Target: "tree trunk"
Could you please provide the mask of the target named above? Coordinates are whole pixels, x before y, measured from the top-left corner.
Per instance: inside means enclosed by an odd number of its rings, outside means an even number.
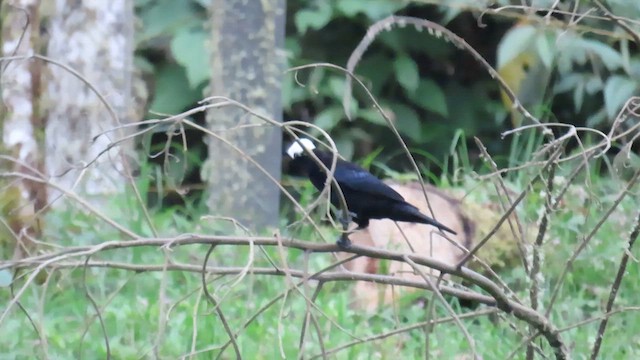
[[[2,123],[2,153],[9,156],[11,160],[5,158],[0,161],[1,171],[14,172],[34,176],[43,169],[42,156],[42,145],[38,140],[38,133],[41,129],[41,118],[37,111],[41,95],[40,75],[42,63],[35,60],[28,60],[28,56],[34,53],[39,41],[39,0],[16,0],[2,6],[2,57],[15,57],[14,60],[0,62],[0,88],[2,92],[2,102],[0,106],[0,119]],[[0,216],[4,220],[0,228],[0,240],[10,239],[14,259],[23,257],[31,246],[30,238],[39,236],[39,231],[33,215],[46,204],[46,188],[45,184],[20,177],[2,178],[0,194]],[[0,258],[5,259],[4,249],[0,249]]]
[[[97,203],[103,203],[110,194],[121,192],[127,180],[124,155],[132,149],[129,141],[100,155],[112,142],[122,138],[127,132],[122,130],[110,132],[93,140],[95,136],[130,122],[133,116],[132,98],[133,26],[133,2],[129,0],[94,1],[56,0],[48,30],[50,37],[48,48],[48,56],[80,73],[80,78],[57,64],[48,64],[50,76],[48,83],[48,116],[46,124],[46,166],[52,181],[66,189],[72,189]],[[56,191],[50,191],[49,199],[53,200],[60,194]],[[95,92],[103,96],[106,104]]]
[[[282,49],[284,41],[284,0],[245,1],[237,0],[217,0],[212,3],[212,63],[211,95],[228,97],[242,103],[258,113],[278,121],[282,120],[281,80],[284,61]],[[210,194],[208,201],[209,209],[216,215],[232,217],[253,229],[258,229],[267,226],[277,226],[279,210],[279,193],[278,186],[244,156],[250,157],[258,163],[274,178],[279,182],[281,157],[281,133],[279,129],[234,106],[209,111],[207,118],[209,128],[241,150],[244,154],[239,154],[232,147],[213,137],[209,139],[209,158],[203,169],[203,177],[208,183]]]

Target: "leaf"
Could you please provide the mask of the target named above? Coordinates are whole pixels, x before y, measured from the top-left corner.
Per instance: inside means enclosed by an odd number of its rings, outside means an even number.
[[[340,101],[342,99],[345,89],[345,83],[346,81],[344,77],[332,76],[330,76],[328,80],[329,89],[331,94],[335,99]]]
[[[623,105],[638,89],[638,83],[630,78],[622,76],[616,75],[607,79],[604,90],[604,99],[607,116],[610,118],[615,118]]]
[[[408,2],[403,0],[387,1],[389,0],[369,0],[365,1],[361,0],[341,0],[336,2],[336,8],[347,17],[353,18],[360,13],[364,13],[370,20],[378,20],[396,12],[396,11],[405,7]]]
[[[579,112],[582,107],[584,98],[584,90],[585,84],[584,77],[582,77],[578,83],[577,83],[573,93],[573,99],[576,113],[577,112]]]
[[[187,79],[192,90],[210,79],[211,74],[210,72],[209,55],[205,48],[205,44],[209,36],[201,29],[196,30],[182,29],[176,34],[171,43],[171,49],[173,56],[179,64],[185,67]]]
[[[561,78],[554,86],[554,94],[558,94],[569,91],[573,89],[577,86],[578,82],[583,81],[584,76],[580,74],[574,73],[570,73]]]
[[[392,61],[386,54],[376,53],[366,57],[358,64],[357,71],[358,75],[363,77],[363,82],[374,94],[378,94],[391,75],[393,70],[388,64]],[[354,89],[359,86],[354,84]]]
[[[352,139],[348,136],[339,136],[334,139],[337,148],[340,155],[346,159],[352,159],[354,152],[354,144]]]
[[[140,17],[143,23],[142,32],[138,33],[139,41],[146,41],[152,38],[162,35],[170,35],[176,28],[181,28],[180,24],[189,23],[194,23],[198,22],[195,10],[189,1],[156,1],[154,5],[147,10],[141,12]]]
[[[332,8],[328,2],[316,2],[317,7],[300,10],[294,15],[294,22],[298,31],[301,35],[306,33],[308,29],[318,30],[322,28],[331,20],[332,14]]]
[[[414,110],[407,106],[399,104],[395,104],[390,106],[395,115],[395,125],[400,133],[408,137],[412,140],[418,142],[421,140],[421,126],[420,121],[417,114]]]
[[[615,155],[613,161],[613,168],[614,170],[613,175],[617,177],[623,177],[630,178],[640,167],[640,157],[633,152],[631,148],[632,143],[629,143],[623,147],[618,154]]]
[[[560,73],[574,73],[573,64],[574,62],[580,65],[586,64],[587,60],[587,55],[585,49],[579,45],[581,39],[572,31],[563,32],[563,35],[558,37],[556,44],[557,47],[563,50],[558,52],[557,57],[557,63]]]
[[[323,110],[317,114],[314,120],[314,124],[326,131],[329,131],[335,127],[344,116],[344,112],[341,106],[333,106]]]
[[[4,270],[0,270],[0,287],[9,287],[13,281],[13,277],[10,271],[9,271],[5,269]]]
[[[546,31],[542,31],[536,36],[535,43],[537,52],[540,59],[545,66],[545,67],[549,68],[552,66],[555,55],[555,50],[554,46],[556,37],[554,33]]]
[[[615,70],[621,67],[623,63],[623,59],[621,54],[610,46],[602,42],[596,40],[588,39],[579,39],[579,45],[583,47],[586,51],[597,56],[602,62],[608,70]]]
[[[376,109],[363,109],[358,112],[358,117],[363,119],[373,124],[381,125],[382,126],[386,126],[387,124],[386,120],[384,118],[380,112]]]
[[[404,87],[407,93],[411,94],[415,92],[419,85],[420,77],[418,67],[416,63],[409,57],[405,55],[400,55],[402,56],[397,57],[393,64],[394,68],[397,78],[398,82]]]
[[[585,84],[585,90],[588,94],[592,95],[601,90],[602,90],[604,85],[602,79],[599,75],[595,75],[590,76],[586,76],[587,80]]]
[[[447,118],[449,112],[445,94],[439,85],[434,81],[430,79],[421,80],[417,89],[409,98],[416,104],[429,111],[433,112]]]
[[[507,32],[498,45],[497,56],[498,69],[508,63],[519,55],[527,50],[531,45],[534,42],[537,31],[532,25],[518,25]]]
[[[155,96],[150,106],[150,110],[161,113],[172,114],[176,114],[197,101],[201,98],[201,91],[189,88],[184,68],[176,64],[169,64],[159,68],[157,72],[155,88],[156,88]]]

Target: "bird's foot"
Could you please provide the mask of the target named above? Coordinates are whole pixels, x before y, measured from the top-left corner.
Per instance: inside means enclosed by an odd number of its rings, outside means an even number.
[[[343,233],[338,239],[336,243],[340,248],[345,249],[349,249],[351,246],[351,242],[349,238],[347,233]]]
[[[343,214],[342,210],[338,210],[338,219],[343,228],[343,230],[347,230],[353,218],[353,214],[349,213],[345,216]]]

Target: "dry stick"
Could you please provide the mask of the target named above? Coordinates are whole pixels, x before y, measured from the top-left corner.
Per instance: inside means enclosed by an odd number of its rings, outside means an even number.
[[[535,156],[541,156],[549,150],[560,143],[572,138],[576,139],[578,142],[582,151],[557,160],[558,163],[566,162],[574,159],[578,157],[584,157],[586,154],[598,149],[603,148],[597,156],[598,157],[604,155],[611,147],[614,140],[620,137],[611,138],[601,131],[596,129],[585,127],[577,127],[571,124],[559,123],[546,123],[544,124],[535,124],[525,125],[509,130],[505,131],[500,135],[503,137],[519,133],[530,129],[543,128],[543,132],[548,131],[550,127],[557,127],[568,128],[569,130],[566,134],[551,141],[543,146],[540,150],[536,151]],[[581,131],[592,133],[602,138],[603,138],[602,142],[585,150],[577,133]],[[523,167],[514,167],[513,169],[518,169]]]
[[[180,237],[168,238],[146,238],[123,241],[110,241],[92,246],[83,246],[71,247],[55,253],[12,261],[0,263],[0,269],[18,266],[23,268],[25,264],[39,264],[38,270],[49,266],[53,263],[73,257],[83,256],[101,251],[126,248],[154,246],[161,246],[171,243],[175,245],[204,244],[229,245],[249,245],[253,241],[256,245],[269,246],[277,246],[279,241],[272,237],[250,237],[186,234]],[[477,284],[486,289],[500,302],[507,307],[509,300],[499,291],[497,286],[485,277],[469,269],[463,267],[459,269],[436,259],[411,254],[412,260],[418,263],[446,273],[458,276]],[[401,261],[404,253],[378,248],[356,245],[353,249],[345,250],[344,252],[362,256],[369,256],[374,258]],[[343,249],[334,244],[324,244],[298,240],[283,240],[282,245],[286,247],[321,253],[343,251]]]
[[[348,336],[352,338],[357,338],[357,337],[340,326],[338,322],[334,320],[317,306],[314,301],[308,298],[304,291],[300,290],[300,285],[305,285],[306,281],[301,284],[295,284],[289,273],[289,267],[286,260],[286,255],[284,251],[279,233],[276,233],[275,237],[280,241],[277,249],[284,265],[283,272],[287,281],[292,285],[289,287],[295,290],[305,299],[307,306],[312,307],[329,320],[334,325]],[[282,358],[285,358],[285,353],[282,339],[282,335],[280,331],[286,300],[289,293],[286,293],[283,300],[280,312],[278,326],[279,330],[278,332],[279,344]],[[305,250],[305,256],[308,256],[309,252]]]
[[[616,276],[611,288],[606,308],[607,313],[611,311],[624,276],[626,271],[627,264],[634,244],[640,234],[640,211],[635,220],[635,225],[630,234],[627,246],[624,250]],[[597,359],[609,318],[608,316],[605,316],[600,323],[594,344],[591,355],[591,359],[593,360]]]
[[[425,360],[430,360],[430,353],[431,335],[435,326],[435,325],[430,322],[434,316],[435,312],[435,295],[432,294],[431,298],[429,300],[429,306],[426,315],[426,320],[427,324],[424,328],[425,338]],[[438,278],[437,286],[440,282],[442,278],[443,274],[441,273]],[[427,282],[429,286],[433,286],[431,283]]]
[[[410,254],[411,260],[418,264],[430,267],[436,270],[462,278],[480,287],[491,295],[500,309],[536,326],[542,333],[554,350],[558,359],[565,359],[567,355],[567,350],[556,328],[542,315],[508,298],[498,285],[479,273],[465,267],[459,268],[431,258]],[[67,259],[76,256],[83,256],[105,250],[146,246],[162,246],[172,242],[175,245],[198,244],[235,245],[247,245],[253,241],[256,245],[271,246],[277,246],[279,241],[269,237],[256,237],[252,238],[228,236],[202,236],[193,234],[177,238],[168,238],[140,239],[125,241],[111,241],[93,246],[66,249],[57,254],[47,256],[45,261],[36,268],[40,270],[55,262]],[[305,241],[293,240],[282,241],[282,245],[286,247],[315,252],[335,252],[340,251],[374,258],[401,261],[406,254],[389,250],[358,245],[353,245],[348,249],[343,249],[334,244],[322,244]],[[27,264],[31,262],[31,258],[27,258],[9,263],[12,265],[0,265],[0,268],[18,264]],[[1,321],[14,303],[11,303],[0,318]],[[33,280],[33,274],[29,282]],[[24,286],[21,291],[25,290]]]
[[[531,336],[526,334],[522,331],[502,313],[497,313],[496,316],[502,320],[507,322],[508,327],[516,333],[523,339],[527,339]],[[531,339],[526,341],[522,341],[518,347],[518,349],[523,346],[529,344],[534,347],[537,353],[546,359],[547,358],[540,347],[533,343],[530,343]],[[538,337],[541,334],[537,334]]]
[[[322,358],[326,360],[327,358],[326,354],[326,350],[320,327],[316,319],[315,315],[311,314],[311,321],[315,328],[318,340],[318,344],[320,348]]]
[[[552,292],[551,300],[547,306],[547,309],[545,313],[545,317],[549,316],[559,293],[560,288],[563,284],[566,276],[573,263],[606,221],[608,218],[619,205],[636,183],[640,177],[640,170],[638,170],[617,197],[613,204],[601,218],[592,230],[576,249],[570,258],[566,263],[556,284]]]
[[[311,275],[301,270],[290,269],[290,276],[300,279],[315,280],[320,282],[359,281],[428,290],[432,290],[422,282],[404,279],[388,275],[338,271],[334,272],[324,272],[318,275]],[[103,261],[88,262],[88,267],[117,269],[131,271],[136,273],[149,272],[161,272],[165,268],[165,264],[151,264],[139,265],[126,263]],[[442,293],[456,297],[460,299],[476,302],[490,306],[495,306],[495,300],[488,296],[451,286],[441,285],[440,289]],[[203,269],[198,265],[175,263],[166,266],[166,271],[190,272],[200,274]],[[238,267],[207,267],[207,274],[228,275],[238,275],[245,269]],[[283,272],[276,268],[251,268],[251,273],[255,275],[282,276]],[[52,270],[73,269],[82,267],[82,263],[76,262],[60,262],[47,267]],[[24,264],[19,268],[28,268],[29,264]],[[357,256],[346,258],[349,262]],[[194,294],[190,293],[186,297]]]
[[[539,306],[540,297],[539,288],[540,285],[538,281],[541,274],[541,253],[544,239],[549,223],[549,218],[554,207],[554,201],[558,201],[558,199],[554,199],[553,192],[554,180],[557,163],[553,163],[549,168],[546,188],[547,196],[545,203],[545,209],[540,222],[537,236],[532,249],[532,258],[531,271],[529,275],[531,283],[529,294],[530,298],[531,308],[537,311]],[[533,360],[534,354],[534,350],[532,346],[527,346],[526,357],[527,360]],[[532,327],[531,332],[532,334],[536,334],[537,330]]]
[[[509,360],[513,359],[523,346],[527,346],[527,352],[530,347],[540,354],[540,348],[532,342],[540,335],[540,332],[535,330],[527,336],[524,336],[524,339],[515,347],[513,351],[509,353],[505,360]]]
[[[603,138],[602,144],[604,148],[595,157],[603,156],[611,147],[612,141],[610,137],[600,130],[588,128],[577,127],[570,125],[559,123],[548,123],[543,132],[547,130],[549,126],[568,127],[569,129],[565,135],[553,139],[546,144],[539,150],[534,153],[534,157],[542,156],[566,141],[574,138],[578,144],[580,151],[573,156],[569,156],[563,159],[559,159],[556,161],[558,164],[577,157],[582,157],[588,172],[589,172],[589,166],[588,161],[592,154],[591,150],[586,150],[581,139],[578,135],[578,131],[592,132]],[[502,135],[504,136],[520,132],[525,129],[540,127],[534,124],[503,132]],[[590,183],[590,178],[587,176],[587,182]],[[612,130],[615,126],[615,121],[612,127]]]
[[[164,266],[161,277],[160,281],[160,285],[158,291],[158,329],[155,340],[153,346],[153,351],[156,358],[160,357],[158,350],[160,347],[163,340],[163,336],[165,331],[166,323],[168,319],[165,314],[166,310],[166,286],[167,282],[166,271],[166,266],[170,263],[170,259],[167,248],[162,248],[164,259]]]
[[[477,358],[477,355],[475,347],[475,343],[470,335],[467,330],[462,323],[459,318],[438,289],[438,285],[434,284],[432,280],[424,273],[420,267],[407,256],[405,256],[404,259],[413,269],[416,272],[426,281],[433,290],[433,292],[453,319],[456,324],[461,330],[467,341],[469,345],[474,359]],[[428,348],[427,351],[428,354]]]
[[[309,302],[307,301],[309,290],[309,282],[304,282],[303,286],[305,297],[305,314],[303,318],[303,322],[299,342],[299,348],[298,359],[301,359],[302,350],[304,345],[304,340],[306,333],[306,328],[310,319],[311,310]],[[304,251],[303,256],[303,271],[308,274],[309,266],[309,253]],[[315,296],[318,292],[317,288],[312,297],[312,299],[315,300]],[[287,275],[287,277],[292,279],[291,275]],[[319,283],[318,286],[322,286],[322,283]]]
[[[467,254],[466,253],[465,257],[455,266],[459,268],[463,266],[476,254],[479,249],[485,245],[493,236],[504,222],[508,218],[518,205],[524,198],[528,192],[528,188],[538,181],[540,177],[536,176],[521,193],[514,201],[510,208],[505,213],[488,234]],[[541,171],[545,171],[547,167],[551,166],[557,158],[561,153],[561,149],[558,149],[549,159],[545,164]]]
[[[103,334],[106,348],[106,358],[111,360],[111,355],[109,339],[107,332],[101,312],[99,307],[94,299],[91,294],[88,287],[87,282],[86,276],[88,267],[86,267],[92,255],[86,257],[84,265],[83,277],[82,279],[85,295],[89,301],[96,312],[96,315],[99,320]]]
[[[42,333],[29,313],[26,309],[21,303],[20,301],[16,301],[16,306],[22,311],[29,321],[29,322],[38,336],[44,347],[46,343],[46,337]],[[15,298],[14,291],[15,273],[16,275],[19,269],[15,269],[14,278],[10,285],[10,294],[12,299]],[[47,360],[49,357],[45,349],[43,352]],[[49,274],[47,280],[48,283]]]
[[[91,318],[86,321],[84,328],[79,340],[79,347],[78,352],[80,356],[80,359],[82,359],[83,353],[83,348],[84,340],[89,331],[90,325],[95,319],[98,316],[95,313]],[[120,293],[120,292],[127,284],[129,280],[135,276],[135,274],[133,274],[123,282],[123,284],[113,291],[103,304],[102,311],[115,299],[116,295]],[[76,268],[92,267],[91,264],[93,262],[83,263],[84,263],[74,267]]]
[[[424,327],[430,325],[441,324],[455,321],[451,316],[446,318],[434,319],[398,328],[388,332],[368,337],[359,341],[353,341],[349,343],[341,345],[335,348],[326,351],[326,355],[331,355],[348,348],[364,343],[384,339],[392,336]],[[458,316],[459,319],[468,319],[496,313],[498,309],[484,309],[473,312],[464,314]],[[309,359],[315,359],[320,357],[322,355],[314,355]]]
[[[139,237],[137,234],[119,224],[115,221],[108,217],[88,202],[73,192],[67,190],[62,187],[43,178],[36,177],[29,174],[18,172],[0,172],[0,178],[9,177],[16,177],[30,180],[36,182],[42,183],[50,186],[61,192],[66,196],[71,198],[96,216],[123,234],[134,239]],[[0,159],[3,158],[0,154]]]
[[[595,156],[598,157],[604,155],[614,141],[621,139],[634,132],[640,128],[640,123],[636,123],[628,129],[617,135],[613,136],[605,135],[600,131],[588,128],[584,128],[574,127],[576,131],[588,131],[596,133],[599,136],[603,136],[604,140],[599,143],[573,155],[569,155],[563,158],[559,158],[556,162],[561,163],[570,161],[580,157],[584,157],[584,154],[591,154],[595,151],[604,148]],[[525,169],[534,166],[542,165],[546,162],[540,161],[530,161],[525,164],[511,167],[503,168],[495,172],[480,176],[479,179],[486,179],[501,174]],[[527,128],[540,127],[535,125],[528,125],[501,133],[505,136],[513,134]],[[557,123],[547,123],[546,126],[556,126],[573,127],[572,125]],[[621,122],[614,122],[610,134],[612,134],[614,128]]]
[[[605,318],[608,318],[614,315],[621,314],[625,312],[632,311],[640,311],[640,306],[631,306],[627,307],[623,307],[603,314],[592,318],[587,319],[565,327],[559,329],[560,332],[563,332],[571,330],[575,328],[589,324]]]
[[[606,29],[601,29],[579,24],[580,19],[603,20],[607,20],[606,16],[592,15],[592,8],[580,15],[576,21],[577,8],[581,2],[575,2],[574,8],[570,10],[552,9],[548,7],[537,7],[529,5],[511,5],[493,8],[484,8],[478,19],[478,27],[486,27],[486,25],[482,20],[485,14],[498,15],[508,18],[512,18],[516,20],[520,20],[535,21],[545,26],[553,25],[564,30],[570,25],[577,32],[591,32],[595,34],[611,37],[618,39],[622,38],[620,34],[616,34]],[[560,21],[549,22],[554,18],[549,18],[550,14],[554,14],[571,17],[568,25],[564,22]],[[538,11],[549,11],[544,17],[535,16],[529,15]],[[631,23],[640,24],[637,20],[631,19],[626,19]],[[522,11],[511,11],[509,10],[524,10]],[[522,15],[526,10],[527,14]],[[555,3],[560,3],[556,0]]]
[[[191,353],[195,352],[196,342],[198,333],[197,326],[198,311],[200,306],[200,301],[202,297],[203,293],[203,291],[201,287],[199,296],[196,297],[195,302],[193,309],[192,316],[192,335],[190,351],[193,352]],[[193,359],[193,355],[189,357]]]
[[[202,285],[203,291],[205,295],[208,300],[214,307],[222,323],[224,328],[228,335],[233,346],[237,359],[242,359],[240,351],[234,335],[229,325],[216,300],[209,292],[206,281],[206,272],[208,260],[213,250],[217,245],[212,244],[206,254],[203,263],[201,273]],[[224,351],[224,349],[220,352],[219,357]]]
[[[289,296],[290,292],[285,292],[279,311],[276,329],[277,329],[278,349],[279,349],[281,358],[286,358],[286,356],[283,344],[283,321],[286,304]],[[283,263],[282,269],[284,274],[284,281],[285,285],[289,284],[288,288],[293,288],[294,283],[293,279],[289,273],[289,267],[284,253],[284,249],[281,243],[281,237],[276,233],[276,237],[279,241],[277,248],[278,253]],[[299,291],[301,291],[296,287],[294,288]],[[307,306],[309,303],[307,300]]]
[[[258,316],[269,308],[278,301],[286,296],[289,292],[293,291],[294,287],[288,287],[284,292],[275,297],[262,307],[252,316],[244,323],[241,329],[236,332],[236,336],[242,331],[248,327]],[[353,260],[354,257],[348,257],[348,258],[338,261],[332,264],[309,276],[306,274],[301,278],[303,279],[296,284],[295,283],[295,287],[299,286],[310,279],[334,268],[340,266],[345,263],[349,261]],[[222,346],[222,352],[230,344],[228,342]],[[339,325],[338,328],[343,329]]]
[[[430,356],[430,337],[433,329],[433,325],[428,325],[424,327],[425,339],[425,360],[429,360]],[[429,322],[432,318],[434,314],[435,308],[435,293],[434,291],[428,301],[429,306],[426,312],[426,321]],[[398,222],[394,221],[395,226],[399,231],[403,238],[406,244],[412,253],[416,253],[416,252],[408,238],[402,228]],[[429,240],[430,242],[430,249],[429,256],[433,256],[433,232],[430,232]],[[463,246],[454,241],[450,243],[457,244],[457,248],[462,249],[462,251],[468,251]],[[437,285],[439,285],[442,278],[442,274],[439,275]],[[427,282],[433,289],[437,288],[431,283]],[[415,268],[414,271],[415,274]]]
[[[0,325],[12,308],[20,298],[27,288],[34,280],[40,271],[41,271],[49,265],[58,261],[63,260],[69,257],[75,256],[79,257],[93,254],[99,251],[103,248],[101,244],[98,245],[94,246],[89,249],[84,251],[80,251],[76,253],[67,253],[66,251],[62,251],[59,253],[65,253],[60,255],[56,255],[46,260],[38,265],[35,270],[27,279],[22,287],[18,291],[15,295],[9,302],[4,310],[0,315]],[[19,262],[25,259],[21,259]]]
[[[620,17],[616,16],[609,11],[599,0],[592,0],[600,9],[605,15],[609,19],[613,21],[632,37],[632,39],[637,43],[635,44],[640,45],[640,35],[628,26],[623,20],[630,20]]]
[[[50,358],[48,351],[48,341],[45,334],[44,317],[45,319],[45,311],[47,300],[47,293],[50,287],[52,278],[51,273],[47,272],[47,276],[44,282],[41,287],[42,289],[38,303],[38,316],[43,320],[38,323],[40,334],[44,334],[40,340],[40,344],[42,348],[43,353],[45,360]]]
[[[529,273],[528,265],[526,259],[524,230],[518,214],[516,211],[512,211],[518,230],[517,234],[510,219],[507,220],[511,231],[516,240],[522,263],[526,273]],[[501,189],[508,203],[509,207],[513,207],[513,202],[509,194],[509,192],[503,179],[501,176],[496,176],[497,181],[501,188],[496,187],[496,189],[502,210],[506,212],[508,209],[502,201],[502,197],[499,196],[499,189]],[[498,170],[497,165],[489,153],[484,145],[478,137],[474,137],[475,142],[482,155],[489,164],[492,171],[497,172]]]
[[[306,330],[311,317],[312,317],[311,308],[309,304],[307,306],[305,317],[303,321],[302,327],[300,335],[299,346],[299,354],[298,359],[302,359],[303,348],[305,340]],[[311,298],[311,301],[315,301],[320,293],[324,282],[319,282]],[[322,338],[319,333],[317,338],[321,339]],[[304,272],[306,273],[307,268]]]

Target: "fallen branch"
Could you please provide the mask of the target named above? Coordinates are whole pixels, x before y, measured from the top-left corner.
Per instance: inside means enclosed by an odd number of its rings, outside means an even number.
[[[110,250],[140,247],[170,247],[197,244],[247,246],[251,244],[259,246],[278,246],[316,253],[344,252],[372,258],[404,262],[408,259],[418,265],[422,265],[465,280],[483,289],[489,296],[452,288],[441,287],[440,292],[467,299],[471,297],[475,300],[493,306],[526,322],[541,333],[554,350],[557,359],[566,359],[568,355],[567,349],[556,327],[543,315],[509,298],[501,287],[486,277],[468,268],[448,264],[429,257],[354,244],[347,251],[334,244],[325,244],[291,239],[287,240],[269,237],[212,236],[192,234],[186,234],[175,238],[142,238],[126,241],[111,241],[91,246],[70,247],[60,251],[14,261],[0,262],[0,269],[14,268],[34,268],[39,269],[60,267],[64,262],[77,257],[83,257]],[[372,281],[385,279],[394,285],[409,286],[431,290],[429,284],[408,281],[392,277],[385,278],[380,275],[345,273],[326,273],[318,276],[317,280],[328,281],[331,276],[335,279],[364,280],[368,279]],[[8,305],[0,318],[3,318],[33,279],[31,275],[17,294],[13,302]],[[305,272],[288,269],[287,273],[291,276],[305,277]],[[285,276],[284,271],[277,269],[262,270],[264,273],[271,271],[273,275]],[[146,271],[144,267],[130,270]],[[79,262],[73,266],[81,266]],[[245,268],[234,269],[240,271]],[[256,273],[256,269],[249,270]],[[165,270],[171,270],[165,266]],[[87,266],[93,263],[88,262]]]

